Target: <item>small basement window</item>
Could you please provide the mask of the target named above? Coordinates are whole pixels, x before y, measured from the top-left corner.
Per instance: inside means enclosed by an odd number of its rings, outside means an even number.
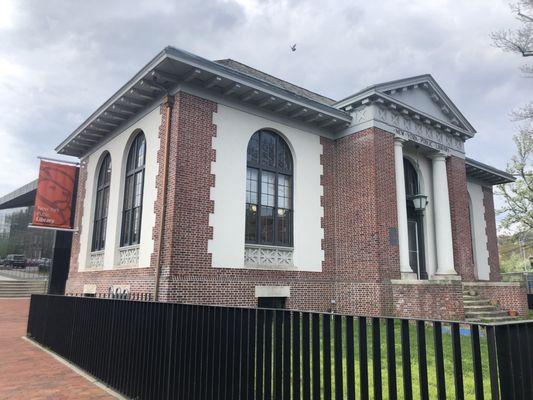
[[[261,308],[280,309],[284,309],[285,307],[286,301],[286,297],[258,297],[258,307]]]

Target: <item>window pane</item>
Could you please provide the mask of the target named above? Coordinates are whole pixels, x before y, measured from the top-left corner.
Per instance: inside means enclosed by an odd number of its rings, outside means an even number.
[[[409,259],[410,265],[414,272],[418,272],[418,248],[417,225],[417,221],[408,221],[408,237]]]
[[[256,132],[249,141],[247,153],[247,162],[251,164],[259,164],[259,132]]]
[[[106,224],[107,220],[106,218],[101,220],[100,229],[100,238],[99,249],[103,249],[105,247],[106,233]]]
[[[291,177],[284,175],[278,175],[278,208],[289,209],[291,208]]]
[[[292,215],[290,210],[278,208],[277,213],[277,243],[284,245],[291,245],[291,231],[290,233]]]
[[[107,217],[108,208],[109,196],[109,187],[106,187],[106,188],[102,190],[102,199],[103,197],[102,204],[102,210],[101,214],[100,214],[102,218]]]
[[[140,135],[138,138],[136,164],[136,168],[138,168],[144,166],[145,162],[145,140],[143,135]]]
[[[104,185],[108,185],[110,184],[111,174],[111,165],[110,158],[109,154],[106,158],[106,164],[104,181]]]
[[[275,173],[267,172],[263,171],[261,178],[261,205],[264,206],[275,207]]]
[[[262,166],[275,168],[276,164],[275,156],[276,142],[276,137],[272,134],[268,132],[261,132],[260,140],[261,140],[260,144],[260,148],[261,164]]]
[[[143,171],[139,172],[134,175],[135,184],[133,200],[133,207],[139,207],[142,203],[143,181],[144,175]]]
[[[258,196],[258,169],[248,168],[247,171],[247,177],[246,198],[246,202],[249,203],[257,204]]]
[[[246,214],[245,237],[246,242],[257,242],[257,213],[258,209],[256,204],[247,204],[246,209]]]
[[[274,223],[274,207],[267,207],[261,206],[261,226],[260,239],[261,243],[273,243]]]
[[[135,143],[133,143],[131,148],[128,154],[127,165],[126,169],[126,173],[127,173],[135,169],[135,158],[136,154],[135,149]]]
[[[129,210],[124,212],[123,218],[122,239],[122,245],[126,245],[130,243],[131,217],[131,210]]]
[[[292,158],[289,147],[284,140],[280,137],[278,137],[278,147],[277,145],[278,152],[277,156],[278,164],[278,169],[289,172],[292,171]]]
[[[135,244],[139,243],[140,233],[140,226],[141,208],[135,208],[133,211],[133,222],[132,220],[133,226],[131,241],[131,244]]]
[[[408,160],[404,159],[404,167],[405,183],[406,195],[409,196],[417,194],[419,190],[418,187],[418,176],[416,171],[412,164]]]

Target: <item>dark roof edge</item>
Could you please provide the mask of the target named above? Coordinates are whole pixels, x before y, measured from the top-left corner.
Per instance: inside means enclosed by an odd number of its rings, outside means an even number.
[[[215,60],[214,62],[228,67],[252,76],[279,87],[283,89],[291,90],[295,93],[299,94],[305,97],[325,104],[331,106],[338,102],[337,100],[295,84],[286,80],[277,77],[238,61],[229,58],[227,59]]]
[[[476,170],[484,173],[488,175],[492,175],[498,182],[497,184],[510,183],[515,181],[516,179],[514,176],[506,172],[486,164],[482,163],[471,158],[465,157],[465,164],[470,167]],[[482,177],[478,179],[483,179]]]
[[[251,75],[246,74],[242,72],[222,64],[209,60],[186,51],[169,46],[164,51],[168,56],[179,61],[185,61],[194,63],[196,67],[204,68],[207,70],[212,69],[214,74],[215,72],[224,73],[236,79],[240,79],[272,91],[280,96],[284,95],[288,95],[293,97],[301,103],[306,103],[310,106],[317,108],[334,115],[344,120],[351,121],[351,116],[345,112],[327,104],[308,98],[293,92]]]

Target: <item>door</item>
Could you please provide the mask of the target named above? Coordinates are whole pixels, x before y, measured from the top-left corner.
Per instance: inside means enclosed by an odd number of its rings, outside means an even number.
[[[417,275],[418,279],[428,279],[425,267],[425,262],[424,247],[423,234],[422,217],[408,213],[408,238],[409,260],[410,265],[412,269]]]

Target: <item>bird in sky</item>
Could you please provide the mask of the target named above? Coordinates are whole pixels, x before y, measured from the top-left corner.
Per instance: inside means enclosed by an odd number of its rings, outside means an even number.
[[[296,51],[296,44],[291,45],[290,47],[293,52]]]

